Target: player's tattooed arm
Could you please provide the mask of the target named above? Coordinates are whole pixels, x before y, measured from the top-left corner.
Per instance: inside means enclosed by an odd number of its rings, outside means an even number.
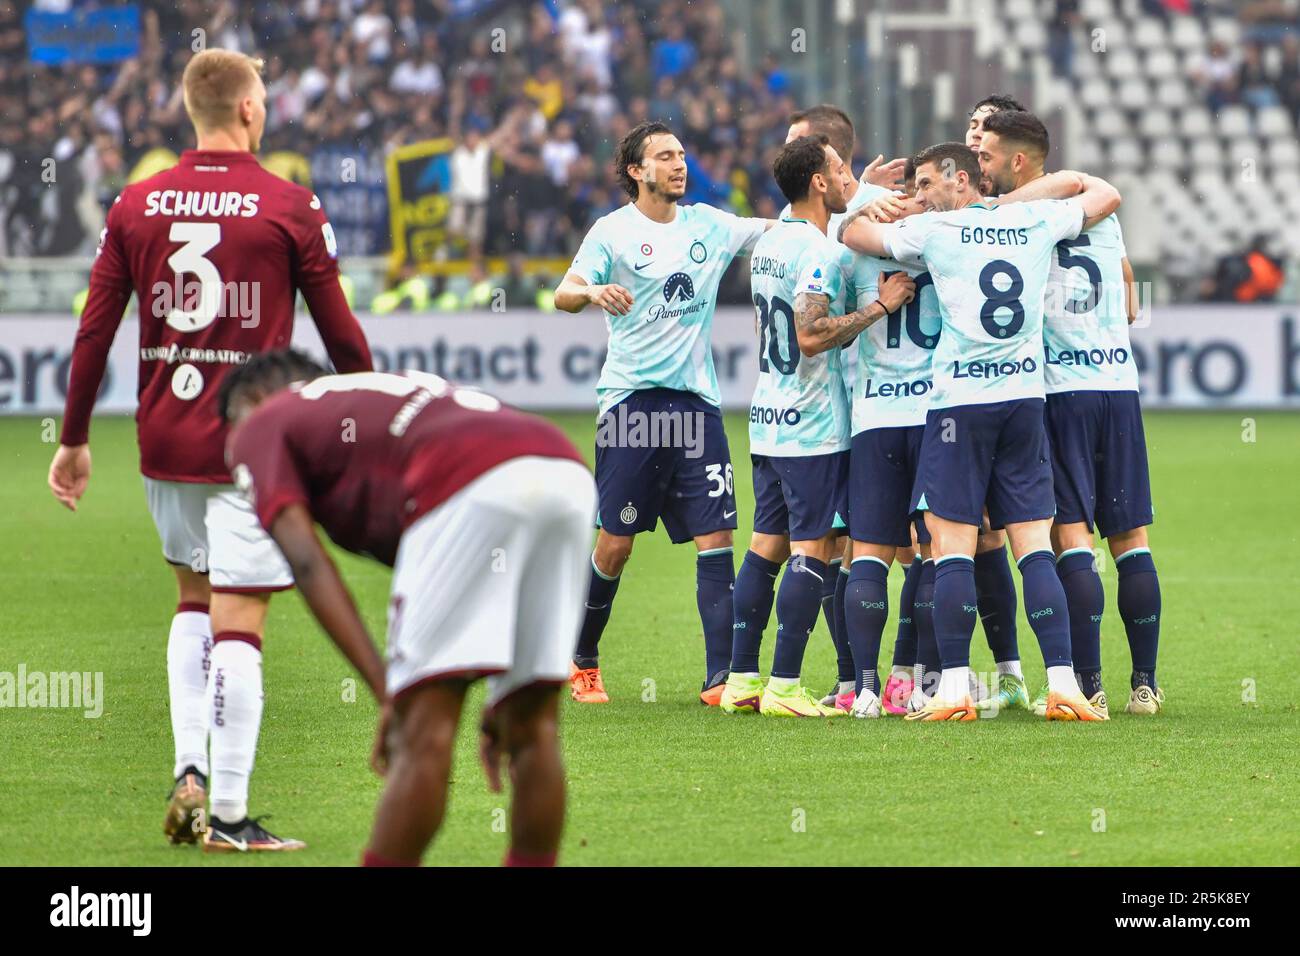
[[[367,683],[377,700],[384,701],[386,696],[384,664],[334,564],[322,546],[310,514],[304,504],[296,503],[284,508],[276,517],[269,531],[290,566],[298,589],[327,634]]]
[[[914,281],[901,271],[887,277],[882,272],[879,282],[880,297],[853,312],[838,316],[829,316],[829,300],[825,295],[803,292],[796,296],[794,306],[795,327],[800,351],[808,357],[845,345],[871,325],[913,298],[915,291]]]

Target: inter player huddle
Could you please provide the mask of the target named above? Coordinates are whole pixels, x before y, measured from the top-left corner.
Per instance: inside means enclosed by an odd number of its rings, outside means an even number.
[[[431,375],[373,373],[368,346],[340,291],[333,234],[315,195],[267,174],[255,159],[266,114],[259,60],[213,49],[196,55],[184,73],[184,100],[198,139],[175,168],[126,188],[108,216],[73,357],[63,434],[48,476],[54,496],[74,511],[90,480],[89,418],[110,346],[132,291],[140,302],[139,434],[146,498],[179,590],[166,653],[175,763],[163,830],[169,840],[224,852],[299,850],[304,843],[271,835],[247,809],[262,708],[262,652],[269,594],[295,585],[329,637],[365,679],[381,708],[372,764],[388,778],[364,859],[368,865],[417,864],[444,816],[453,744],[468,684],[489,678],[479,754],[494,790],[505,758],[513,785],[509,864],[552,865],[563,828],[565,789],[558,737],[558,687],[582,703],[608,702],[596,652],[636,536],[663,521],[672,539],[697,545],[697,602],[706,646],[701,701],[735,714],[963,719],[1017,704],[1058,720],[1107,720],[1098,634],[1105,600],[1091,551],[1093,527],[1107,538],[1119,569],[1119,604],[1135,658],[1129,712],[1156,713],[1164,697],[1154,681],[1160,594],[1146,537],[1151,511],[1136,378],[1126,328],[1135,311],[1113,187],[1078,173],[1043,174],[1048,134],[1019,104],[994,98],[977,106],[967,144],[941,144],[852,176],[853,124],[834,106],[797,113],[772,171],[790,206],[778,221],[741,218],[705,205],[684,206],[686,152],[667,126],[644,122],[618,144],[618,175],[632,202],[594,225],[555,294],[559,309],[602,308],[611,337],[597,392],[602,426],[631,415],[693,417],[700,442],[642,448],[601,427],[593,478],[557,427]],[[730,261],[750,254],[760,373],[749,417],[756,509],[749,548],[736,574],[732,539],[738,508],[709,339],[718,285]],[[342,547],[393,567],[386,661],[380,655],[315,528]],[[1025,607],[1047,665],[1047,688],[1031,706],[1014,637],[1015,593],[1003,552],[1005,534],[1022,575]],[[820,613],[829,622],[839,666],[835,690],[820,699],[802,682],[803,651]],[[302,292],[337,372],[287,348],[296,293]],[[888,610],[887,572],[895,560],[906,568],[892,671],[882,689],[877,661]],[[991,694],[969,672],[969,645],[978,611],[1000,671]],[[758,651],[774,608],[777,625],[772,674],[761,680]]]
[[[1100,624],[1105,601],[1091,545],[1094,528],[1107,539],[1119,571],[1119,605],[1134,658],[1128,712],[1155,714],[1164,699],[1154,677],[1161,600],[1145,529],[1153,517],[1129,329],[1137,301],[1115,213],[1121,198],[1109,183],[1078,173],[1043,174],[1049,139],[1042,122],[1007,97],[989,97],[973,109],[965,143],[938,144],[905,161],[873,162],[859,183],[846,163],[855,142],[845,113],[826,105],[796,115],[772,173],[790,205],[777,223],[740,220],[706,206],[675,206],[685,187],[684,149],[663,124],[641,124],[620,143],[618,167],[633,203],[596,223],[556,294],[560,308],[603,307],[612,341],[602,385],[618,384],[600,410],[701,408],[718,436],[701,462],[676,449],[597,448],[601,530],[592,562],[586,617],[570,681],[575,701],[608,701],[595,652],[635,536],[663,517],[674,541],[695,540],[707,663],[701,699],[730,713],[820,717],[904,714],[911,720],[965,720],[1019,706],[1054,720],[1105,721],[1110,713],[1101,683]],[[686,280],[701,309],[713,310],[721,259],[749,251],[758,348],[758,382],[749,415],[755,501],[754,533],[733,585],[731,658],[722,669],[716,584],[730,573],[735,507],[704,316],[675,326],[654,313]],[[1016,596],[1003,549],[1007,539],[1021,576],[1025,608],[1048,670],[1045,688],[1030,702],[1015,637]],[[820,699],[801,681],[802,655],[820,610],[825,612],[841,665],[836,689]],[[888,608],[888,570],[896,560],[906,568],[892,670],[883,686],[876,669]],[[968,667],[975,617],[982,618],[998,671],[996,688],[986,689]],[[770,679],[759,676],[759,647],[775,605],[777,634]],[[746,244],[709,243],[707,229],[750,234]],[[721,552],[728,560],[709,575],[705,562]],[[693,267],[686,250],[713,249]],[[706,476],[724,471],[728,480],[711,489]]]

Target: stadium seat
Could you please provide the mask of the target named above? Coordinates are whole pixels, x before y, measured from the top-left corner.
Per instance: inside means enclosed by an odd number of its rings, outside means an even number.
[[[1182,77],[1183,73],[1176,55],[1170,50],[1166,48],[1149,51],[1144,62],[1144,70],[1147,76],[1153,79],[1160,80],[1172,77]]]
[[[1256,128],[1259,135],[1270,138],[1295,137],[1296,131],[1289,113],[1284,106],[1270,106],[1260,109],[1256,114]]]
[[[1132,171],[1140,169],[1144,164],[1144,152],[1140,143],[1136,138],[1124,137],[1112,141],[1109,152],[1109,163],[1112,168],[1118,171]]]
[[[1117,49],[1109,48],[1104,58],[1108,74],[1112,79],[1119,80],[1140,76],[1142,72],[1137,56],[1132,49],[1123,47]]]
[[[1170,78],[1160,82],[1157,87],[1155,101],[1161,105],[1179,110],[1189,104],[1191,96],[1188,84],[1184,79],[1176,78]]]
[[[1100,141],[1090,136],[1082,139],[1070,154],[1070,164],[1084,170],[1098,170],[1104,167],[1105,162]]]
[[[1150,157],[1150,164],[1153,169],[1179,171],[1187,165],[1187,157],[1181,143],[1177,139],[1167,138],[1154,141],[1151,148]]]
[[[1085,34],[1081,34],[1074,44],[1073,57],[1073,74],[1076,81],[1084,82],[1103,75],[1102,57],[1093,53]]]
[[[1220,142],[1217,138],[1201,138],[1191,142],[1188,152],[1188,159],[1195,168],[1205,168],[1209,167],[1222,168],[1224,161],[1224,152]]]
[[[1261,141],[1253,137],[1234,137],[1226,140],[1228,162],[1231,168],[1233,175],[1239,178],[1248,161],[1255,169],[1257,174],[1263,174],[1259,168],[1262,164],[1264,153],[1263,145]]]
[[[1080,7],[1081,16],[1086,20],[1091,21],[1110,18],[1114,17],[1116,12],[1114,3],[1110,0],[1082,0]]]
[[[1152,102],[1152,96],[1147,81],[1139,77],[1134,77],[1121,82],[1118,87],[1118,101],[1121,107],[1130,110],[1139,111],[1147,109]]]
[[[1241,23],[1233,16],[1222,16],[1211,19],[1208,32],[1210,40],[1220,42],[1231,48],[1239,47],[1241,41]]]
[[[1185,53],[1200,53],[1206,46],[1205,32],[1199,19],[1191,16],[1180,16],[1172,19],[1169,37],[1172,46]]]
[[[1132,31],[1132,44],[1140,50],[1153,50],[1166,47],[1168,42],[1166,29],[1164,23],[1155,17],[1145,16],[1137,20]]]
[[[1220,110],[1216,118],[1216,127],[1220,135],[1227,137],[1239,137],[1251,135],[1252,127],[1250,112],[1246,107],[1235,105],[1229,105]]]
[[[1270,141],[1267,156],[1268,165],[1270,170],[1287,169],[1300,169],[1300,146],[1295,139],[1275,139]]]
[[[1035,18],[1020,21],[1016,23],[1014,49],[1032,52],[1043,50],[1047,45],[1047,29],[1041,20]]]
[[[1141,113],[1139,121],[1139,131],[1142,136],[1149,139],[1172,136],[1175,132],[1175,125],[1172,114],[1169,110],[1159,106],[1152,106]]]
[[[1086,107],[1092,108],[1109,107],[1112,103],[1112,96],[1110,83],[1101,77],[1083,83],[1079,92],[1079,102]]]
[[[1096,111],[1089,125],[1089,129],[1092,134],[1107,139],[1130,136],[1131,130],[1129,120],[1122,110],[1111,108],[1104,108]]]
[[[1208,108],[1203,106],[1193,106],[1182,111],[1179,126],[1179,133],[1186,138],[1192,138],[1209,135],[1214,132],[1213,118]]]

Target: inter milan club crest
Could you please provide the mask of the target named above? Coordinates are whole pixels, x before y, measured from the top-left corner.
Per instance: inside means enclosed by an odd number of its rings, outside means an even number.
[[[694,263],[701,264],[707,259],[707,249],[701,241],[697,240],[692,243],[688,254]]]
[[[625,507],[620,511],[619,516],[622,523],[626,525],[632,525],[636,520],[638,513],[633,504],[629,501]]]

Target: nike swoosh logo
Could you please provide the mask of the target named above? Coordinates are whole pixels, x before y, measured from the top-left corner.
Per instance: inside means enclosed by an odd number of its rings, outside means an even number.
[[[729,512],[724,512],[724,520],[734,516],[737,512],[733,510]]]
[[[225,834],[219,833],[216,835],[233,847],[241,851],[248,851],[248,845],[246,840],[237,840]]]
[[[653,263],[651,262],[653,261],[634,266],[634,271],[639,271]]]

